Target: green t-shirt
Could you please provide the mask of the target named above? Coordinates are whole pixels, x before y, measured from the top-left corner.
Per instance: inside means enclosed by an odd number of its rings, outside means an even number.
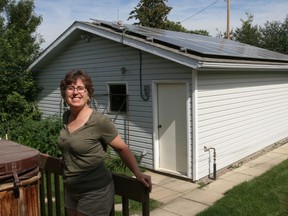
[[[87,122],[81,127],[71,133],[68,131],[67,124],[70,112],[68,109],[63,116],[63,126],[58,139],[58,145],[62,153],[64,177],[64,182],[67,189],[73,192],[78,193],[98,189],[110,183],[112,179],[111,173],[109,171],[105,166],[104,162],[106,154],[103,144],[103,140],[107,143],[111,142],[118,134],[118,131],[112,121],[106,116],[94,110],[91,114]]]

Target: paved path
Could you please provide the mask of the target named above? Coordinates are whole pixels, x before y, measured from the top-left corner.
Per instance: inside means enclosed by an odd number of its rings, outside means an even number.
[[[201,188],[197,184],[175,178],[170,177],[152,172],[146,172],[152,176],[153,190],[150,197],[163,203],[160,207],[150,212],[150,216],[193,216],[209,207],[219,199],[223,197],[225,192],[237,185],[245,181],[248,181],[262,174],[288,158],[288,143],[287,143],[260,156],[255,159],[243,164],[241,167],[234,169],[218,177],[217,180]]]

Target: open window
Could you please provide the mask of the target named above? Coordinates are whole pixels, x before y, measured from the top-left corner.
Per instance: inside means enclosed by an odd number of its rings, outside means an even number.
[[[126,84],[109,84],[109,97],[110,111],[113,112],[119,112],[126,113],[127,111],[127,91]]]

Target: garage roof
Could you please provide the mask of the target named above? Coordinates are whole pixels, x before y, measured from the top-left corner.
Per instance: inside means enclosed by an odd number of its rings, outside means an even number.
[[[271,69],[284,70],[288,70],[288,55],[282,54],[242,43],[225,39],[187,33],[157,29],[140,26],[131,25],[120,22],[113,22],[98,20],[94,20],[91,22],[84,22],[76,21],[56,39],[53,43],[49,45],[33,63],[28,67],[33,71],[37,71],[60,52],[68,46],[73,41],[78,39],[87,33],[91,36],[95,35],[119,42],[132,47],[145,51],[196,69],[226,69],[231,68],[236,70],[243,69],[252,69],[267,70]]]
[[[140,26],[118,23],[109,22],[105,21],[99,21],[95,20],[94,25],[98,25],[123,31],[125,34],[129,34],[140,37],[144,37],[149,40],[155,43],[173,47],[179,47],[182,51],[194,53],[202,56],[221,57],[238,58],[266,60],[287,61],[288,63],[288,55],[286,55],[249,45],[234,41],[226,39],[187,33],[157,29]]]

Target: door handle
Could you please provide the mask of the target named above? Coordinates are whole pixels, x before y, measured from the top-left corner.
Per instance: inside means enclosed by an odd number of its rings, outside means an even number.
[[[158,128],[162,128],[162,127],[161,123],[159,126],[158,124]]]

